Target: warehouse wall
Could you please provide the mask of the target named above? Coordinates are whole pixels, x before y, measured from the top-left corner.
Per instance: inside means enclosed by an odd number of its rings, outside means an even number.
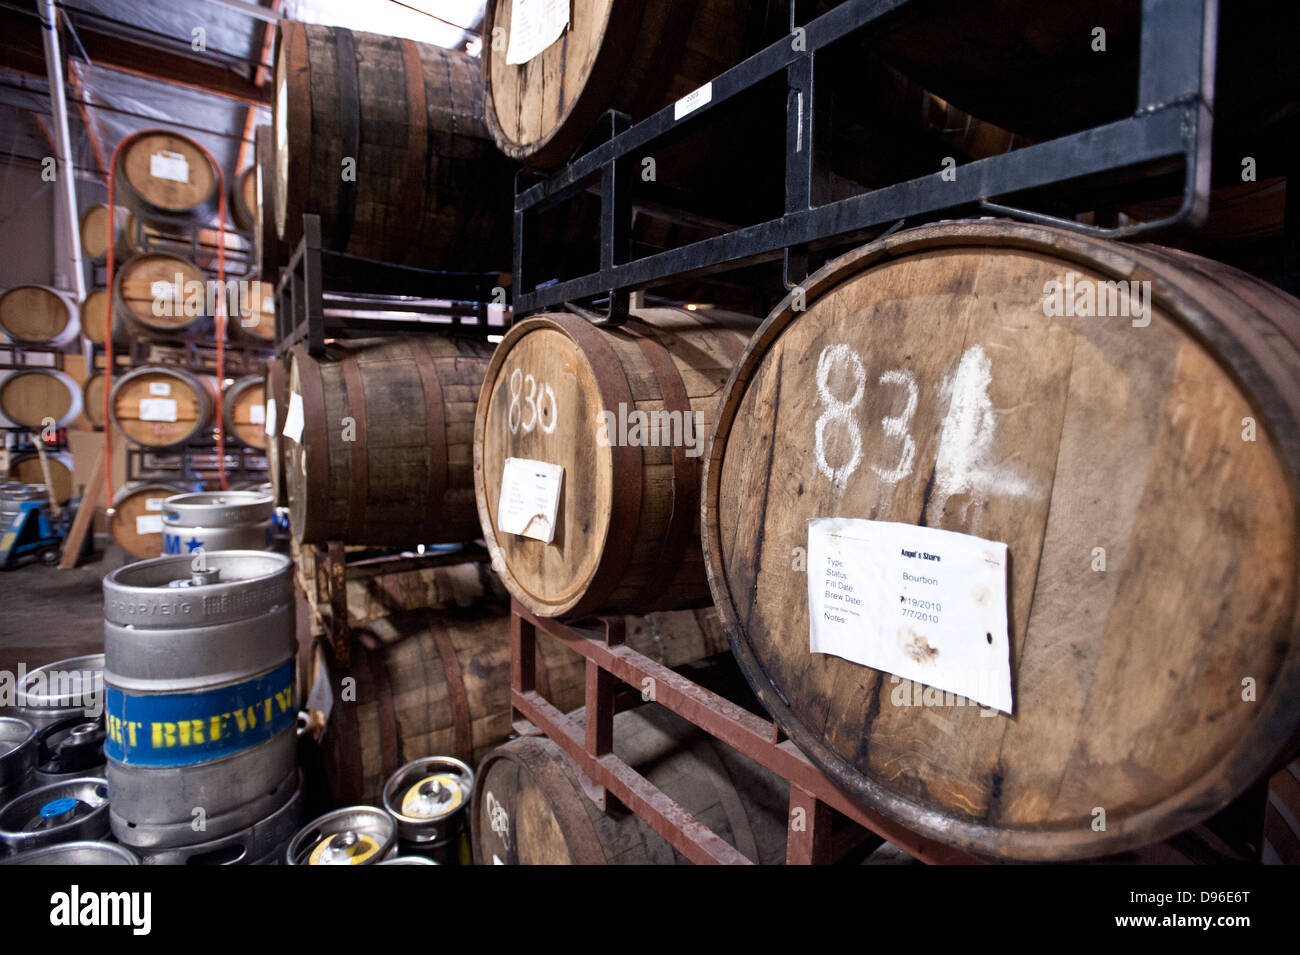
[[[40,168],[26,163],[0,164],[0,288],[26,283],[53,284],[55,255],[54,237],[55,183],[42,181]]]

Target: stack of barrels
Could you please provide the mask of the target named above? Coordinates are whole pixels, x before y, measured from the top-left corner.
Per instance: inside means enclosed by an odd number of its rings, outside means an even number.
[[[220,467],[207,445],[218,426],[224,436],[228,466],[237,465],[244,483],[263,484],[259,470],[267,447],[262,362],[273,338],[269,287],[258,281],[255,270],[234,278],[236,292],[227,297],[226,340],[241,343],[256,364],[238,363],[252,373],[222,382],[209,364],[187,359],[181,343],[213,343],[216,306],[214,294],[215,242],[229,242],[233,232],[220,233],[209,227],[217,205],[218,175],[207,153],[198,144],[177,133],[147,132],[131,137],[123,147],[116,182],[125,207],[91,209],[82,219],[83,242],[92,255],[107,256],[107,230],[116,230],[113,245],[115,260],[113,289],[91,291],[83,311],[83,326],[92,342],[148,342],[152,360],[116,377],[105,409],[102,372],[96,372],[87,383],[85,407],[94,424],[108,422],[133,445],[152,453],[154,465],[116,491],[108,526],[113,539],[136,559],[156,557],[166,549],[161,501],[168,496],[215,484]],[[228,208],[231,227],[252,232],[257,206],[255,165],[231,178]],[[196,261],[170,252],[168,238],[191,233],[202,256]]]
[[[832,260],[765,317],[710,307],[636,307],[619,327],[558,310],[517,321],[497,345],[437,334],[329,342],[321,355],[299,347],[267,368],[262,386],[274,498],[288,508],[297,545],[393,548],[485,542],[493,574],[359,625],[347,672],[316,671],[313,693],[328,711],[322,745],[337,812],[307,825],[286,852],[291,864],[371,864],[413,852],[452,862],[466,825],[476,863],[676,863],[682,856],[636,815],[598,810],[582,775],[551,739],[511,738],[509,600],[539,619],[624,618],[630,647],[671,667],[727,651],[778,726],[840,791],[916,832],[991,859],[1054,861],[1112,856],[1172,838],[1223,809],[1292,755],[1300,722],[1299,535],[1300,303],[1250,275],[1176,250],[1111,242],[1044,226],[984,220],[935,224],[899,232]],[[554,168],[589,146],[597,118],[612,108],[642,119],[692,91],[772,38],[733,0],[577,5],[559,39],[517,64],[501,44],[485,44],[479,70],[459,54],[406,41],[287,21],[278,28],[274,130],[259,140],[258,256],[279,264],[315,212],[327,248],[355,258],[451,270],[506,267],[511,163]],[[1057,43],[1095,13],[1120,36],[1132,35],[1132,14],[1107,3],[1064,12],[1032,45],[1002,21],[938,16],[931,10],[889,21],[870,42],[826,62],[832,75],[865,75],[873,96],[831,97],[837,136],[899,128],[897,149],[840,152],[831,163],[841,182],[882,185],[933,171],[951,150],[972,161],[1114,117],[1120,84]],[[982,660],[1010,661],[1012,700],[999,711],[940,690],[941,649],[899,622],[890,647],[922,668],[916,682],[817,649],[810,604],[827,568],[810,564],[812,521],[825,518],[937,529],[1006,546],[1006,626],[973,633]],[[651,702],[615,717],[613,751],[753,862],[783,859],[789,785]],[[710,150],[670,148],[658,157],[670,185],[688,182],[722,206],[783,209],[780,176],[762,163],[720,178],[700,161]],[[581,726],[585,662],[538,629],[537,691]],[[995,48],[1023,46],[1023,100],[1007,100],[1003,60],[933,57],[935,36],[967,52],[966,31]],[[1102,94],[1057,111],[1039,78],[1056,61]],[[511,36],[514,3],[491,0],[483,32]],[[593,221],[576,215],[554,235],[592,240]],[[871,612],[890,618],[892,591]],[[337,178],[350,157],[358,176]]]
[[[47,446],[53,443],[47,429],[63,429],[80,416],[83,409],[83,387],[58,364],[21,364],[0,372],[0,428],[11,431],[5,438],[10,451],[8,467],[0,479],[26,483],[49,484],[60,504],[66,502],[73,492],[72,461],[65,449],[49,448],[44,467],[34,443],[21,436],[26,432],[43,432]],[[62,352],[78,340],[80,327],[79,310],[72,295],[42,285],[16,285],[0,294],[0,336],[21,351]]]

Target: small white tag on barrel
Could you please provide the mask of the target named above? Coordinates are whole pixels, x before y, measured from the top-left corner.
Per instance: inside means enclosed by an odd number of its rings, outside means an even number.
[[[136,516],[136,531],[138,535],[159,534],[163,532],[162,518],[161,514],[145,514]]]
[[[507,458],[503,470],[497,518],[497,526],[500,531],[551,543],[554,538],[563,474],[562,465],[517,458]]]
[[[176,422],[178,418],[178,404],[176,400],[171,398],[152,397],[141,399],[140,404],[139,418],[143,421],[168,422]]]
[[[303,406],[301,396],[295,392],[290,395],[289,404],[282,434],[296,443],[301,444],[301,438],[304,426]]]
[[[165,150],[154,153],[150,156],[150,175],[155,178],[184,183],[189,182],[189,169],[187,159],[181,154]]]
[[[513,0],[511,15],[510,35],[508,41],[506,60],[507,65],[518,65],[530,61],[559,39],[569,23],[570,0]]]
[[[255,424],[266,424],[266,409],[265,405],[255,404],[249,407],[249,422]]]
[[[830,654],[958,695],[1009,714],[1013,711],[1007,623],[1007,545],[937,528],[848,518],[817,518],[808,520],[808,589],[811,652]]]

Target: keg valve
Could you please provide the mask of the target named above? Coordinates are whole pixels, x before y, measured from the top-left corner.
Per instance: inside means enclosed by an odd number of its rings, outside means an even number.
[[[200,570],[192,570],[190,582],[191,586],[202,586],[212,584],[218,582],[220,577],[220,568],[208,568]]]

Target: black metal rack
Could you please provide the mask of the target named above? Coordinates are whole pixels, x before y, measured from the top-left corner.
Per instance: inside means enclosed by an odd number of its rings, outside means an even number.
[[[204,475],[204,471],[215,472],[217,450],[214,442],[206,440],[189,442],[171,448],[151,448],[129,445],[126,449],[126,481],[155,480],[187,484],[208,483],[210,479]],[[226,473],[228,483],[265,482],[268,478],[267,464],[264,451],[243,445],[232,444],[224,449],[228,462]],[[211,456],[212,468],[201,470],[195,466],[196,460]]]
[[[967,210],[1066,226],[1118,239],[1196,219],[1205,213],[1208,197],[1216,0],[1142,0],[1141,43],[1136,112],[1127,118],[962,165],[955,180],[941,171],[836,201],[819,202],[829,177],[818,125],[816,58],[831,46],[907,5],[910,0],[849,0],[803,26],[799,45],[786,36],[703,86],[689,110],[668,106],[634,126],[621,114],[608,113],[600,126],[607,140],[539,183],[520,177],[514,211],[514,314],[520,316],[573,302],[609,299],[604,323],[617,324],[627,316],[629,294],[665,281],[782,259],[785,286],[792,289],[808,276],[808,251],[876,233],[902,221]],[[634,258],[630,254],[631,173],[638,156],[680,134],[683,125],[706,123],[719,107],[784,72],[788,84],[783,215],[674,249]],[[1105,229],[997,203],[994,199],[1105,174],[1143,175],[1139,169],[1181,160],[1184,169],[1182,203],[1174,214],[1158,221]],[[601,224],[599,268],[577,277],[540,284],[531,270],[540,247],[528,231],[529,218],[586,190],[593,177],[600,182]]]
[[[280,275],[276,290],[275,325],[276,353],[283,358],[296,345],[304,342],[310,354],[321,355],[326,340],[433,332],[482,335],[505,332],[505,326],[488,324],[488,305],[505,303],[503,276],[497,273],[465,273],[433,271],[349,256],[322,247],[319,215],[303,214],[303,236]],[[419,314],[419,318],[392,317],[393,313]]]
[[[6,371],[28,369],[50,369],[62,371],[64,367],[65,346],[39,345],[25,345],[6,340],[0,340],[0,371]],[[32,363],[25,360],[27,354],[48,354],[53,356],[51,364]]]

